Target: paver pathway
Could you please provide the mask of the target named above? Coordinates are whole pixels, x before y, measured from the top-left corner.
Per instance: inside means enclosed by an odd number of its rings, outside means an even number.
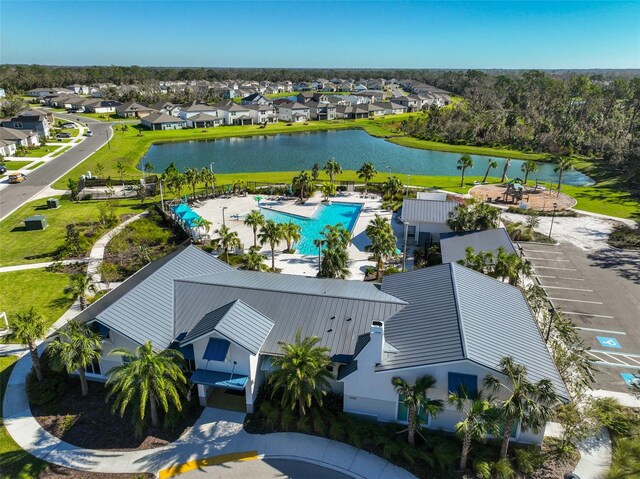
[[[259,457],[285,458],[306,461],[332,468],[357,478],[411,479],[415,477],[379,457],[345,444],[319,437],[296,433],[250,434],[243,429],[244,414],[211,408],[206,408],[194,426],[175,442],[159,448],[127,452],[104,450],[89,450],[69,444],[51,435],[43,429],[32,415],[25,390],[25,379],[32,366],[30,356],[26,355],[18,360],[9,379],[3,404],[4,424],[7,430],[20,447],[40,459],[69,468],[94,472],[131,473],[150,472],[157,475],[161,470],[203,458],[246,451],[256,451]]]

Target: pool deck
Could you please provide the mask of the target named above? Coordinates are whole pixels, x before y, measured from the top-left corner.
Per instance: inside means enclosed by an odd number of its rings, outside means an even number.
[[[253,245],[253,234],[252,229],[244,224],[244,217],[252,210],[257,208],[257,202],[252,194],[245,197],[217,198],[192,206],[194,211],[213,223],[210,232],[211,237],[216,235],[212,232],[222,225],[222,208],[226,206],[225,215],[225,223],[232,231],[236,231],[245,249]],[[369,254],[363,249],[370,243],[365,233],[366,227],[376,214],[390,218],[391,212],[382,210],[380,198],[362,198],[360,194],[353,193],[330,198],[332,202],[358,203],[363,205],[360,215],[353,229],[352,234],[353,241],[349,248],[351,280],[363,280],[364,272],[368,266],[375,266],[373,261],[368,260]],[[318,255],[285,254],[281,252],[286,246],[283,241],[276,250],[275,257],[276,268],[282,269],[282,273],[309,276],[315,276],[318,271]],[[304,204],[300,204],[293,200],[269,201],[267,196],[261,200],[260,205],[284,213],[307,217],[311,217],[322,200],[321,193],[317,193]],[[266,245],[261,250],[270,261],[270,250]],[[396,237],[401,239],[401,235],[396,231]],[[398,225],[392,224],[396,230]]]

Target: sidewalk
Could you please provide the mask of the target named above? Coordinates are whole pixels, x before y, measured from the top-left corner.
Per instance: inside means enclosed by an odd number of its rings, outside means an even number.
[[[84,263],[89,260],[86,258],[80,258],[76,259],[71,259],[67,260],[28,264],[0,267],[0,273],[33,269],[45,268],[50,266],[53,264],[63,264],[63,265],[79,263]]]
[[[345,444],[314,436],[296,433],[276,433],[261,435],[248,434],[242,427],[245,414],[211,408],[206,408],[194,426],[174,443],[159,448],[128,452],[84,449],[64,442],[42,429],[31,413],[25,389],[26,376],[31,368],[31,358],[27,355],[18,360],[10,376],[3,405],[5,428],[22,449],[45,461],[73,469],[95,472],[124,473],[134,473],[151,472],[157,476],[162,470],[213,456],[255,451],[259,457],[296,459],[325,466],[357,478],[370,479],[409,479],[415,477],[379,457]]]

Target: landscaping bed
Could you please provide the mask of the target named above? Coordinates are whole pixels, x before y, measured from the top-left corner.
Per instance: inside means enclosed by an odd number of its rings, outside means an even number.
[[[624,224],[616,225],[607,240],[610,245],[617,248],[626,249],[631,249],[636,250],[640,249],[640,222],[635,228]]]
[[[176,422],[172,427],[160,428],[147,427],[141,435],[137,435],[132,419],[133,411],[129,409],[122,418],[111,413],[111,401],[107,402],[106,397],[108,391],[102,383],[89,382],[89,396],[81,397],[79,381],[73,379],[70,389],[60,396],[41,406],[32,405],[33,415],[42,427],[51,434],[69,443],[83,448],[124,451],[150,449],[168,444],[176,440],[196,422],[203,409],[197,402],[197,395],[193,394],[191,403],[183,404],[183,414],[175,412],[169,414]]]
[[[152,479],[156,476],[150,473],[103,473],[80,471],[66,468],[52,464],[42,473],[38,477],[38,479]]]

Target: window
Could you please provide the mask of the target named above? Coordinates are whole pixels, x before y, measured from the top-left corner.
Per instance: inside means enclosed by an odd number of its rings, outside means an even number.
[[[94,360],[92,364],[91,364],[86,367],[86,374],[96,375],[100,376],[101,375],[101,371],[100,364],[98,360]]]
[[[396,417],[397,421],[406,423],[408,420],[408,409],[404,403],[404,395],[398,395],[398,402],[397,415]],[[423,426],[429,424],[429,414],[420,410],[419,409],[418,414],[422,421]],[[429,399],[427,397],[427,402]]]
[[[23,123],[21,122],[14,122],[14,127],[17,128],[21,128],[23,127]]]
[[[448,392],[456,392],[461,395],[465,392],[467,396],[471,397],[476,395],[478,391],[478,383],[477,376],[473,375],[449,372],[448,375]]]

